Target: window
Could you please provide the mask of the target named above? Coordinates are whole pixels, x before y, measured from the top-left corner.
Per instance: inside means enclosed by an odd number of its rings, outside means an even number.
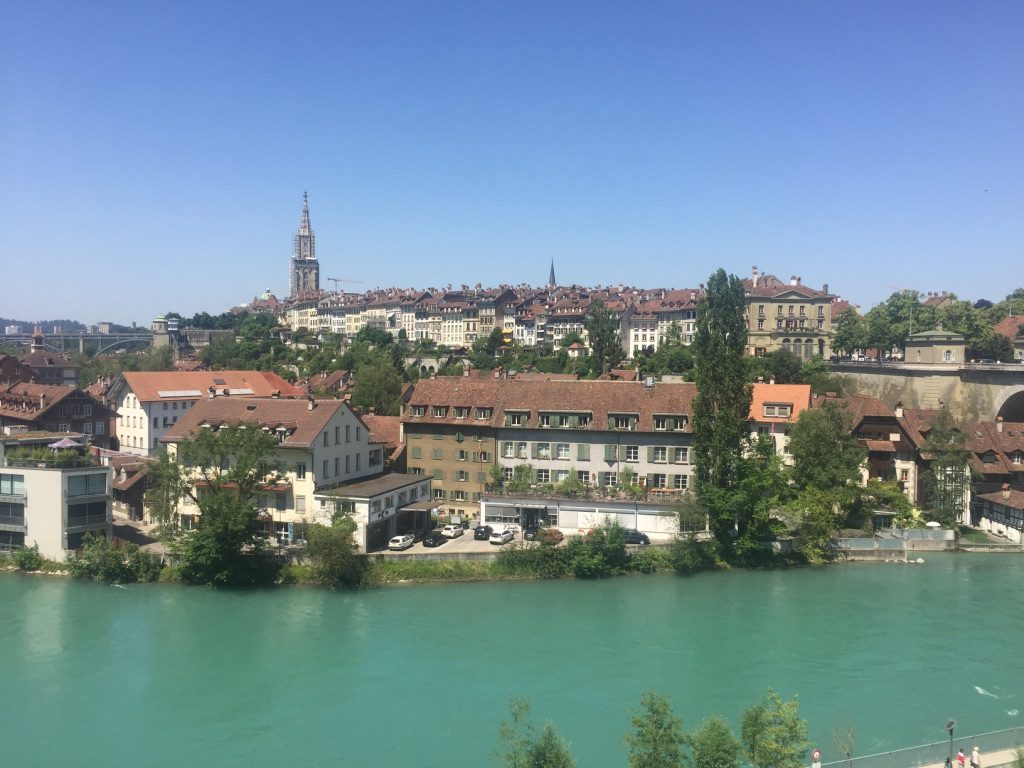
[[[492,409],[488,408],[476,408],[475,417],[480,420],[489,420],[491,417]]]
[[[502,456],[505,458],[514,458],[516,454],[515,452],[516,446],[514,442],[507,441],[502,443]]]
[[[345,424],[345,442],[347,443],[351,442],[351,425]]]
[[[663,463],[667,462],[667,453],[668,449],[665,447],[655,447],[653,450],[653,461],[656,463]]]
[[[438,488],[433,488],[432,494],[434,499],[443,500],[447,497],[444,489]]]
[[[556,446],[556,451],[555,455],[558,460],[569,460],[570,456],[570,445],[567,443],[558,443]]]
[[[467,451],[461,449],[456,451],[456,461],[467,461],[468,457]]]
[[[411,406],[411,415],[414,417],[421,417],[425,415],[425,406]]]
[[[306,463],[297,463],[295,468],[295,472],[297,479],[305,479],[306,475]]]
[[[345,474],[349,474],[351,470],[351,455],[345,455]]]
[[[546,469],[538,469],[537,472],[537,483],[550,483],[550,471]]]
[[[327,447],[329,443],[328,440],[328,434],[326,430],[323,432],[322,439],[322,443],[324,447]]]
[[[516,442],[516,457],[519,458],[524,459],[528,458],[527,451],[527,442]]]
[[[159,424],[159,421],[158,417],[153,417],[153,428],[157,428]]]
[[[479,461],[485,463],[490,462],[490,457],[489,452],[483,451],[479,453]]]
[[[162,405],[164,411],[168,410],[169,406],[168,402],[163,402]]]
[[[510,467],[505,467],[502,471],[503,477],[505,481],[512,481],[514,474],[514,469]]]
[[[453,493],[452,499],[456,501],[467,501],[467,492],[462,490],[454,490]]]
[[[673,478],[673,488],[677,490],[686,490],[688,487],[688,475],[674,475]]]
[[[592,418],[592,414],[581,414],[578,418],[579,427],[583,428],[588,426],[591,422]]]
[[[792,406],[789,404],[765,404],[763,408],[764,417],[779,417],[788,418],[791,414]]]
[[[506,412],[505,422],[506,426],[523,426],[525,425],[528,413],[520,412]]]
[[[639,461],[639,446],[633,445],[626,445],[625,448],[625,460],[634,462]]]
[[[551,459],[551,444],[546,442],[536,444],[537,454],[537,458],[544,459]]]
[[[669,420],[667,416],[660,415],[656,415],[654,418],[654,429],[659,431],[668,429]]]
[[[565,469],[555,470],[554,478],[556,483],[560,483],[568,479],[569,475],[569,470]]]
[[[590,472],[587,470],[577,470],[577,476],[580,481],[585,484],[590,484]]]
[[[338,425],[334,425],[334,444],[337,445],[340,443],[340,428]]]
[[[334,475],[336,476],[340,474],[340,457],[334,457]]]
[[[688,447],[673,447],[673,463],[688,463]]]
[[[357,425],[355,429],[355,439],[357,442],[361,440],[362,437],[361,432],[361,426]]]
[[[67,497],[104,494],[106,493],[106,473],[95,473],[97,474],[75,475],[69,476],[67,480]]]
[[[659,474],[653,474],[649,476],[649,486],[653,488],[658,488],[663,489],[668,487],[667,479],[667,475],[658,473]]]
[[[362,454],[357,453],[355,456],[355,467],[356,471],[361,471],[361,460]]]
[[[422,449],[418,446],[413,446],[411,449],[411,458],[418,459],[422,458]]]
[[[570,417],[566,414],[558,414],[558,427],[562,428],[566,428],[571,426]]]
[[[461,470],[457,470],[455,480],[459,482],[464,482],[468,481],[468,472]]]
[[[454,407],[453,412],[454,418],[459,419],[464,419],[468,417],[469,408],[465,407]]]
[[[607,487],[611,487],[617,485],[617,473],[611,472],[604,473],[604,480],[603,485]]]
[[[432,451],[432,458],[435,460],[443,460],[443,449],[439,448],[434,448]]]
[[[447,406],[432,406],[431,411],[431,416],[437,418],[445,418],[447,414]]]
[[[539,415],[538,420],[538,426],[545,428],[551,427],[551,419],[550,414],[543,413]]]
[[[0,474],[0,495],[15,496],[25,496],[24,475],[18,474]]]
[[[760,330],[764,330],[765,326],[765,322],[764,319],[758,319],[757,324],[757,329]]]
[[[1021,464],[1024,459],[1024,454],[1020,451],[1015,451],[1011,456],[1011,460],[1013,464]]]

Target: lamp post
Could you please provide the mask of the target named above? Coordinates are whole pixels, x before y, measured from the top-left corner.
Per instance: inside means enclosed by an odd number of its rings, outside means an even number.
[[[957,723],[954,719],[949,719],[944,728],[950,733],[949,758],[948,756],[947,765],[952,765],[953,749],[953,739],[954,729]]]

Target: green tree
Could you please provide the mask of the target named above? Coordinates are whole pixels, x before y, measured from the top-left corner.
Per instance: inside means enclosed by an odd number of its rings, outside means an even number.
[[[351,399],[352,405],[365,411],[373,410],[377,415],[396,416],[400,413],[402,378],[386,356],[379,356],[373,360],[362,365],[356,370],[354,386]]]
[[[742,283],[736,275],[728,276],[721,268],[709,277],[706,293],[698,305],[694,351],[697,392],[693,405],[693,426],[696,461],[696,490],[700,501],[708,511],[713,534],[727,560],[731,557],[737,524],[736,511],[731,505],[729,496],[737,480],[737,470],[743,455],[752,390],[745,379],[744,349],[746,344],[745,297]]]
[[[262,430],[227,425],[219,428],[202,428],[177,444],[177,455],[172,457],[164,450],[148,470],[149,487],[147,498],[153,505],[154,514],[168,533],[170,546],[180,566],[182,579],[195,583],[218,584],[250,584],[272,581],[276,575],[278,561],[267,552],[257,503],[260,485],[277,480],[277,474],[268,470],[266,461],[276,446],[276,438]],[[200,510],[195,529],[182,532],[178,526],[178,503],[187,498]]]
[[[649,691],[642,695],[640,709],[633,712],[631,719],[632,731],[626,734],[625,741],[629,749],[629,768],[681,768],[684,764],[684,749],[685,739],[682,729],[682,720],[673,714],[669,701],[665,696]]]
[[[865,350],[868,346],[869,329],[867,321],[852,307],[847,307],[836,319],[832,326],[831,348],[839,354],[848,356],[859,350]]]
[[[529,702],[515,697],[509,704],[510,720],[502,722],[498,734],[502,750],[494,755],[504,768],[575,768],[576,763],[566,742],[561,738],[550,724],[545,724],[539,735],[529,720],[530,710]]]
[[[909,290],[902,290],[894,293],[884,302],[872,308],[865,316],[868,327],[868,346],[886,354],[893,349],[903,349],[906,337],[911,333],[934,329],[937,320],[935,307],[920,303],[920,292]]]
[[[354,340],[357,342],[365,342],[373,347],[384,348],[392,345],[394,341],[393,335],[389,332],[383,329],[368,325],[363,325],[357,333]]]
[[[619,321],[617,316],[607,308],[602,301],[597,300],[592,305],[585,321],[585,327],[588,336],[591,353],[589,358],[592,372],[594,376],[598,376],[609,371],[622,360],[623,354],[619,329]]]
[[[792,475],[797,491],[812,488],[823,491],[838,491],[846,500],[851,495],[843,490],[857,484],[860,478],[860,468],[865,458],[865,452],[852,433],[849,416],[846,411],[834,402],[828,402],[823,407],[804,410],[791,430],[788,447],[794,463]]]
[[[698,728],[686,737],[687,743],[690,748],[693,768],[739,768],[741,747],[728,725],[719,716],[711,716],[702,722]]]
[[[951,526],[965,514],[970,477],[968,463],[970,454],[965,447],[965,436],[956,426],[948,408],[943,407],[933,421],[926,437],[925,452],[931,456],[923,484],[924,496],[934,518],[945,525]]]
[[[513,469],[512,478],[505,482],[505,487],[512,492],[522,492],[528,490],[533,482],[533,469],[531,465],[527,464],[518,464]]]
[[[358,554],[354,536],[357,525],[349,516],[337,513],[331,526],[312,524],[305,529],[306,544],[305,555],[311,561],[313,578],[318,583],[333,587],[348,586],[361,586],[365,583],[367,574],[367,559]]]
[[[746,756],[753,768],[802,768],[809,744],[807,723],[798,717],[798,703],[796,698],[786,703],[773,690],[769,690],[761,702],[748,709],[742,717],[741,738]]]

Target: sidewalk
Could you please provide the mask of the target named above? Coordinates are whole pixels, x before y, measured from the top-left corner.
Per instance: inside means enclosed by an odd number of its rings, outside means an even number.
[[[1017,755],[1016,747],[1011,749],[998,750],[986,753],[981,753],[980,757],[982,768],[1000,768],[1000,766],[1005,766],[1012,765],[1016,759]],[[945,768],[945,762],[939,762],[920,767],[922,768]],[[954,755],[953,764],[954,768],[958,765]]]

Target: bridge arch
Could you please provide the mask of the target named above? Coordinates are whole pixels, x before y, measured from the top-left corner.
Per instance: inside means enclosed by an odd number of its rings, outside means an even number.
[[[1024,387],[1021,387],[1007,398],[999,408],[997,415],[1007,422],[1024,422]]]

